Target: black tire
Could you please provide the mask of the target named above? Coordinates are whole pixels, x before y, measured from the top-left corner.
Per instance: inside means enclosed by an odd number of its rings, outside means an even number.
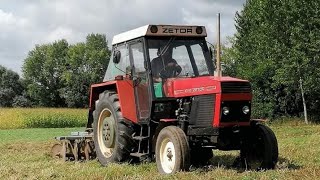
[[[156,162],[158,170],[161,174],[173,174],[179,171],[188,170],[190,166],[190,151],[188,142],[185,133],[179,128],[175,126],[167,126],[161,130],[157,138],[156,147]]]
[[[99,99],[96,103],[96,108],[93,113],[94,119],[93,125],[94,139],[94,143],[97,157],[99,162],[104,166],[111,162],[122,162],[128,160],[130,153],[133,149],[133,139],[131,138],[134,130],[133,129],[131,122],[123,118],[121,111],[118,95],[112,91],[105,91],[99,95]]]
[[[274,169],[278,160],[278,145],[276,137],[272,130],[268,127],[262,124],[256,124],[252,126],[250,132],[246,135],[240,151],[240,156],[242,167],[248,169],[257,170],[270,169]]]
[[[208,164],[209,161],[212,157],[213,159],[213,152],[211,148],[204,148],[200,147],[196,147],[191,149],[191,162],[192,164],[197,166],[198,165],[204,165]]]

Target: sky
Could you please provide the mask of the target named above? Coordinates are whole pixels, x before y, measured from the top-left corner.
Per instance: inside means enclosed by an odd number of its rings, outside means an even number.
[[[211,42],[215,42],[216,38],[217,13],[221,13],[221,37],[223,42],[226,42],[226,37],[231,36],[236,32],[234,24],[235,13],[242,10],[245,0],[89,0],[0,0],[0,65],[22,74],[21,69],[24,60],[27,56],[29,51],[33,49],[36,44],[50,43],[61,39],[65,39],[71,44],[79,42],[84,42],[86,37],[90,33],[98,33],[105,34],[110,46],[114,35],[148,24],[168,24],[191,25],[205,25],[208,33],[207,41]]]

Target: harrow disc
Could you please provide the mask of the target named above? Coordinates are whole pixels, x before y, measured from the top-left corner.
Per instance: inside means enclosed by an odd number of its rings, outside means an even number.
[[[51,154],[53,158],[62,158],[62,152],[61,154],[62,150],[62,145],[57,143],[58,144],[55,144],[53,145],[51,150]]]

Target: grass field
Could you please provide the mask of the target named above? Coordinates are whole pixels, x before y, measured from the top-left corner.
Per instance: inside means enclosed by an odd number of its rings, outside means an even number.
[[[279,162],[276,170],[270,170],[263,172],[254,172],[250,171],[240,172],[236,169],[229,168],[239,152],[228,152],[214,151],[215,156],[212,160],[212,166],[200,169],[195,169],[190,172],[181,172],[171,176],[163,176],[158,173],[155,163],[144,163],[139,165],[119,164],[112,164],[107,167],[101,167],[97,161],[83,162],[69,162],[65,163],[50,157],[50,148],[55,142],[53,136],[66,135],[73,131],[83,130],[83,128],[57,128],[22,129],[0,130],[0,147],[1,151],[0,158],[0,179],[150,179],[250,179],[319,179],[320,175],[320,125],[306,125],[296,122],[284,123],[271,124],[271,127],[275,132],[278,139],[280,156]]]

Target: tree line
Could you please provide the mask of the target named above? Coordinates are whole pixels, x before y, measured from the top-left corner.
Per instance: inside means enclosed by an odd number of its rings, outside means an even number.
[[[272,0],[247,0],[243,10],[237,13],[235,18],[237,33],[231,38],[232,46],[224,49],[225,54],[224,59],[226,66],[226,74],[250,80],[252,84],[254,97],[253,105],[254,109],[254,116],[259,117],[275,118],[281,116],[290,116],[303,117],[303,98],[305,98],[307,112],[311,118],[315,120],[320,119],[320,59],[320,1],[282,0],[284,1]]]
[[[37,107],[39,106],[44,107],[87,107],[89,98],[89,89],[91,84],[101,82],[107,67],[109,61],[110,53],[105,35],[97,34],[89,34],[86,38],[85,42],[70,45],[65,39],[48,44],[36,45],[28,54],[24,62],[22,69],[23,74],[21,79],[17,73],[0,66],[0,82],[1,86],[0,93],[0,107],[28,107],[32,106]]]

